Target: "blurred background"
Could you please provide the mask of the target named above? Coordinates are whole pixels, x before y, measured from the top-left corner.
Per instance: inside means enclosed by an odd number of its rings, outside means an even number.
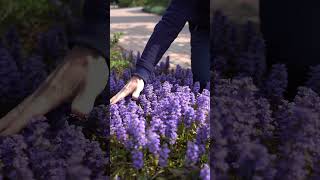
[[[111,0],[111,5],[116,6],[123,8],[128,7],[135,7],[139,6],[143,7],[143,11],[157,14],[161,15],[163,13],[170,2],[170,0]]]
[[[0,0],[0,69],[2,77],[0,80],[0,96],[5,98],[0,99],[0,116],[13,107],[25,97],[36,89],[36,88],[56,66],[63,58],[68,49],[68,29],[76,24],[80,18],[83,0],[9,0]]]
[[[255,23],[259,23],[259,0],[213,0],[212,2],[212,6],[213,10],[219,10],[223,12],[226,16],[237,23],[245,23],[249,20]]]
[[[24,50],[29,50],[33,48],[38,40],[38,36],[43,33],[53,28],[53,26],[58,27],[56,26],[64,27],[72,24],[81,14],[81,8],[83,4],[83,0],[18,0],[0,0],[0,36],[2,37],[9,31],[16,30],[21,40]]]

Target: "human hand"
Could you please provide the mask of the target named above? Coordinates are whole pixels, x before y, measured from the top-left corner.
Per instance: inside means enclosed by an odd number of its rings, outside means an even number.
[[[144,88],[144,80],[137,76],[132,76],[130,80],[128,82],[121,90],[121,91],[116,94],[116,95],[111,98],[110,103],[111,104],[116,104],[116,103],[124,98],[129,95],[132,94],[132,98],[137,100],[141,92]]]
[[[96,98],[103,89],[107,83],[108,77],[108,68],[104,58],[100,57],[96,52],[90,49],[80,47],[76,47],[71,50],[65,58],[63,63],[58,66],[39,87],[38,89],[29,96],[21,103],[6,115],[0,119],[0,136],[10,135],[18,132],[28,124],[30,120],[36,117],[44,115],[66,101],[72,101],[72,112],[79,116],[86,116],[92,109]]]

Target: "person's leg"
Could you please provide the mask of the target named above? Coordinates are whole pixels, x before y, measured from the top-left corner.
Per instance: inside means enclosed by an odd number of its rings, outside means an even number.
[[[209,30],[199,29],[192,27],[190,27],[191,37],[191,65],[193,76],[194,82],[195,82],[199,81],[200,83],[201,89],[205,89],[206,85],[210,80],[210,35]]]

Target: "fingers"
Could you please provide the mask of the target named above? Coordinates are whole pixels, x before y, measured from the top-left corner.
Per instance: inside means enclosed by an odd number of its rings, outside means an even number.
[[[18,123],[14,121],[15,122],[10,123],[10,124],[5,130],[0,133],[0,136],[6,136],[18,133],[26,124],[27,123],[23,123],[19,121],[19,123]]]
[[[125,87],[113,97],[111,98],[110,103],[112,104],[116,104],[116,103],[124,98],[133,92],[136,88],[137,82],[133,81],[129,81],[129,83],[125,85]]]
[[[8,135],[16,133],[20,131],[23,127],[27,125],[28,121],[33,117],[45,114],[57,106],[70,98],[72,98],[79,88],[81,83],[86,76],[85,76],[87,72],[97,72],[92,74],[101,74],[102,69],[106,67],[106,63],[103,64],[101,58],[96,61],[90,60],[90,61],[83,57],[87,56],[90,53],[82,49],[76,49],[64,58],[66,59],[46,78],[46,80],[37,88],[38,89],[34,92],[17,107],[8,113],[4,118],[0,119],[0,135]],[[91,75],[93,76],[89,76],[89,80],[92,81],[97,80],[97,78],[102,76],[95,76]],[[95,91],[99,90],[100,86],[95,86],[91,85],[91,87],[95,87]],[[105,82],[107,82],[106,76],[103,76]],[[88,111],[88,107],[86,110],[82,110],[80,113],[84,111]],[[94,100],[91,101],[94,103]]]
[[[78,115],[82,117],[87,115],[92,111],[96,97],[103,91],[107,83],[108,79],[108,75],[106,69],[108,68],[106,62],[103,58],[96,58],[88,57],[89,59],[88,71],[86,77],[86,78],[81,86],[79,91],[75,98],[73,100],[71,109],[73,113]]]
[[[121,100],[130,94],[132,94],[133,99],[138,99],[139,96],[144,87],[144,80],[137,76],[133,76],[130,80],[120,92],[118,92],[115,96],[111,98],[110,103],[110,104],[114,104]]]
[[[2,131],[9,126],[10,123],[15,120],[18,116],[22,114],[24,107],[24,103],[19,104],[17,107],[16,107],[13,109],[2,118],[0,120],[0,132]]]
[[[1,119],[0,120],[0,132],[8,127],[10,123],[14,118],[15,117],[13,117],[8,114],[9,115],[7,115]]]
[[[137,80],[141,82],[138,82],[138,86],[137,87],[134,91],[132,95],[132,98],[136,100],[139,98],[140,94],[144,87],[144,83],[143,80],[139,80],[141,79]]]
[[[14,118],[6,128],[1,131],[0,136],[6,136],[18,133],[18,132],[26,126],[31,119],[32,118],[24,116],[21,116]]]
[[[17,106],[9,112],[3,117],[0,120],[0,136],[2,131],[3,132],[7,130],[12,123],[14,124],[16,120],[17,119],[22,117],[25,112],[24,112],[27,107],[30,107],[30,103],[33,101],[34,97],[33,93],[32,95],[30,95],[26,98]]]
[[[71,107],[71,111],[78,116],[84,117],[89,114],[92,110],[94,106],[95,98],[97,96],[93,95],[93,96],[91,95],[89,96],[81,93],[76,96],[76,97],[73,101]]]

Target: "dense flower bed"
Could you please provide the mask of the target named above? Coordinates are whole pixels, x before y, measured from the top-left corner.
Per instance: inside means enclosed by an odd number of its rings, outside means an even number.
[[[178,67],[176,71],[168,70],[169,60],[160,65],[142,93],[138,102],[128,99],[110,107],[111,118],[109,123],[108,90],[104,91],[97,100],[95,109],[91,112],[88,121],[82,123],[70,116],[70,103],[64,104],[40,119],[36,119],[18,135],[0,138],[0,151],[1,173],[5,178],[14,179],[24,176],[28,179],[68,179],[72,178],[81,179],[103,179],[110,172],[112,176],[124,179],[128,177],[157,177],[187,178],[202,177],[202,179],[209,179],[208,155],[209,149],[209,90],[199,91],[199,84],[192,81],[192,75],[190,70],[185,70]],[[1,114],[4,115],[24,98],[36,89],[39,85],[61,60],[67,51],[66,43],[67,39],[62,28],[55,28],[41,35],[39,39],[39,47],[31,55],[26,57],[22,54],[18,36],[15,31],[9,32],[2,42],[0,48],[1,96],[6,98],[1,98]],[[113,70],[110,79],[110,92],[112,96],[122,88],[130,76],[130,70],[126,69],[121,79]],[[136,60],[131,53],[130,58],[134,64]],[[111,163],[111,169],[109,169],[109,156]]]
[[[202,179],[210,179],[209,166],[208,168],[209,156],[209,124],[210,94],[207,88],[200,93],[199,83],[193,83],[191,70],[180,69],[179,65],[175,71],[168,71],[169,58],[166,63],[161,63],[139,97],[138,101],[133,101],[128,98],[110,107],[111,163],[111,169],[112,177],[119,177],[124,180],[127,177],[165,177],[170,179],[179,178],[177,179],[195,178],[201,175]],[[115,94],[123,87],[125,82],[131,77],[130,70],[126,70],[120,78],[113,71],[111,74],[110,83],[111,95]]]
[[[142,178],[163,177],[174,179],[197,179],[210,179],[209,165],[211,166],[211,179],[302,179],[320,179],[320,124],[320,84],[320,65],[310,69],[310,77],[304,86],[300,88],[294,100],[290,102],[283,97],[287,86],[286,65],[276,64],[270,69],[266,68],[264,43],[262,38],[248,22],[240,32],[222,15],[218,13],[214,16],[212,38],[212,70],[211,93],[206,89],[199,93],[199,84],[192,81],[191,71],[177,67],[176,71],[168,70],[168,61],[157,67],[155,73],[137,101],[133,101],[129,97],[115,105],[108,107],[107,90],[103,92],[88,120],[82,123],[69,116],[69,103],[63,105],[40,119],[36,119],[18,135],[0,138],[0,173],[3,178],[16,179],[22,176],[26,179],[107,179],[106,174],[122,179],[138,177]],[[1,117],[36,88],[59,61],[51,61],[62,58],[66,51],[66,40],[62,29],[53,29],[40,37],[39,48],[29,57],[22,56],[18,38],[12,30],[0,43],[0,92],[1,98]],[[113,95],[122,88],[130,76],[130,70],[126,70],[123,75],[111,73],[110,82],[110,94]]]
[[[2,138],[0,143],[1,177],[12,179],[24,179],[28,180],[37,179],[49,179],[53,180],[74,179],[95,179],[104,180],[108,177],[105,176],[106,166],[108,163],[108,158],[98,142],[87,139],[84,135],[81,128],[66,123],[58,129],[54,129],[47,123],[45,118],[40,119],[35,119],[22,133],[4,138]]]
[[[320,179],[320,138],[320,121],[319,72],[320,66],[316,66],[310,69],[310,76],[308,81],[300,87],[296,96],[292,102],[285,99],[283,95],[286,91],[288,74],[284,64],[274,64],[270,70],[266,66],[264,41],[250,23],[245,25],[238,29],[224,16],[219,12],[214,15],[212,27],[212,66],[213,74],[211,84],[211,117],[210,130],[213,141],[210,156],[210,162],[213,179],[282,179],[287,180]]]

